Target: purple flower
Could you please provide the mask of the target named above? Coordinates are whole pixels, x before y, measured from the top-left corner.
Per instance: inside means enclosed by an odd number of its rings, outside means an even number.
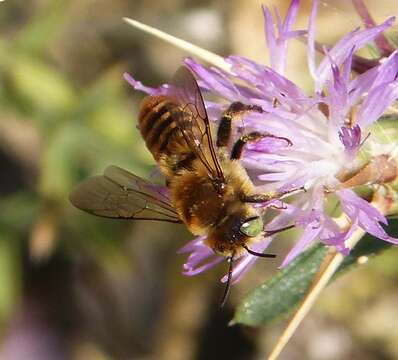
[[[189,276],[197,275],[205,271],[226,259],[217,255],[204,243],[205,237],[201,236],[191,241],[179,250],[179,253],[190,253],[186,262],[183,266],[183,274]],[[232,284],[236,283],[249,268],[256,261],[257,257],[249,254],[250,253],[244,253],[236,262],[233,269],[232,278]],[[270,236],[261,241],[252,245],[252,250],[259,252],[263,252],[273,239]],[[228,276],[224,276],[221,280],[222,282],[226,282]]]
[[[313,1],[307,33],[308,47],[308,68],[314,80],[314,93],[310,95],[284,76],[287,56],[287,44],[289,40],[302,36],[304,32],[293,28],[299,5],[299,0],[293,0],[284,20],[277,13],[275,24],[269,8],[263,7],[267,43],[271,57],[271,67],[262,65],[241,56],[229,56],[225,60],[229,65],[229,72],[215,67],[205,67],[189,57],[185,59],[185,64],[193,71],[204,94],[210,93],[218,98],[218,102],[205,101],[211,121],[217,122],[219,116],[233,100],[262,107],[263,113],[250,113],[237,123],[237,133],[255,131],[271,133],[279,138],[265,140],[248,146],[241,161],[251,175],[253,169],[257,177],[253,179],[258,192],[295,189],[304,187],[307,191],[292,195],[288,205],[279,201],[265,206],[279,208],[277,215],[267,224],[266,229],[270,231],[294,223],[302,232],[296,243],[280,265],[285,266],[317,239],[346,255],[350,251],[344,243],[358,227],[381,239],[394,243],[398,241],[386,233],[381,224],[387,225],[385,217],[370,204],[344,185],[348,175],[360,171],[374,154],[374,148],[385,149],[370,132],[370,128],[398,96],[398,51],[393,52],[381,63],[354,78],[352,74],[355,52],[375,40],[380,41],[383,32],[394,23],[393,16],[377,27],[374,23],[365,29],[357,29],[347,34],[332,48],[324,49],[325,55],[318,65],[315,58],[315,24],[318,1]],[[190,254],[184,266],[184,275],[196,275],[223,261],[206,244],[203,236],[185,245],[180,252]],[[233,273],[233,282],[237,282],[258,258],[246,253],[238,260]],[[350,219],[351,227],[341,229],[328,209],[331,201],[337,199],[337,207]],[[130,77],[128,81],[135,88],[154,95],[167,91],[167,85],[156,89],[148,88]],[[254,251],[263,252],[274,238],[270,236],[252,246]],[[280,138],[289,139],[290,144]]]

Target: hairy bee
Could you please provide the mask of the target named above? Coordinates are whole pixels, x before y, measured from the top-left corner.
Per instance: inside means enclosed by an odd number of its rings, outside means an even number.
[[[259,211],[253,204],[281,197],[284,193],[272,193],[256,194],[253,184],[239,161],[245,144],[276,135],[252,132],[239,138],[228,154],[233,119],[248,111],[262,112],[261,107],[234,102],[222,116],[214,143],[210,125],[200,90],[194,77],[187,67],[181,66],[172,79],[167,96],[148,96],[143,100],[139,114],[139,128],[143,138],[166,179],[169,195],[165,195],[154,185],[124,170],[114,166],[108,167],[102,176],[95,176],[84,181],[70,194],[70,200],[76,207],[93,214],[113,218],[167,221],[177,223],[184,223],[194,235],[206,235],[208,246],[218,254],[227,257],[230,263],[229,274],[230,280],[233,261],[247,251],[254,255],[265,257],[272,257],[276,255],[257,253],[251,250],[250,245],[264,236],[263,221]],[[287,141],[290,145],[289,139],[279,138]]]

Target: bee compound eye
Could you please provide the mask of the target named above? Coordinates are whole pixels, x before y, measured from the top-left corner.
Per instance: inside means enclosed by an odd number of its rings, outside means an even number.
[[[260,234],[263,229],[263,222],[261,218],[260,217],[256,217],[256,218],[251,219],[243,223],[240,228],[240,232],[241,232],[247,236],[252,237],[254,237]]]

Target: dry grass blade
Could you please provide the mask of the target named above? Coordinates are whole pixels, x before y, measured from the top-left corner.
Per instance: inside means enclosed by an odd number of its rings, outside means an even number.
[[[138,29],[154,36],[175,46],[208,63],[228,72],[230,71],[230,65],[220,56],[209,51],[199,47],[189,42],[173,36],[153,27],[147,25],[126,17],[122,19],[130,25]]]

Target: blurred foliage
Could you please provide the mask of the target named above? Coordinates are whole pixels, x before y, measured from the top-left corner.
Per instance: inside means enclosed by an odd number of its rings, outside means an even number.
[[[13,324],[12,317],[20,315],[34,335],[35,321],[24,315],[27,303],[36,302],[36,297],[29,289],[37,287],[49,292],[53,291],[54,284],[40,279],[30,284],[26,275],[33,270],[54,266],[60,277],[71,265],[77,272],[80,265],[94,261],[97,267],[119,272],[131,272],[134,261],[122,243],[122,239],[128,240],[131,224],[92,219],[70,207],[68,200],[68,195],[73,186],[88,175],[100,172],[110,163],[133,169],[139,174],[144,175],[150,172],[149,158],[138,138],[135,128],[132,96],[122,78],[122,74],[129,66],[123,62],[116,62],[105,67],[85,87],[58,62],[56,52],[60,37],[67,36],[68,29],[62,26],[77,3],[60,1],[38,2],[25,6],[24,1],[1,4],[2,27],[0,70],[0,101],[2,110],[0,151],[4,160],[1,164],[4,177],[1,182],[0,214],[0,322],[4,333],[7,323]],[[46,319],[44,302],[40,307],[39,313],[43,311],[44,323],[56,337],[61,334],[58,319]],[[19,356],[17,351],[9,353],[6,341],[2,355],[10,359]],[[66,265],[58,265],[58,256],[66,259]],[[58,296],[69,296],[61,288]],[[47,359],[47,355],[43,352],[41,359]],[[77,53],[74,61],[80,61]],[[61,254],[54,257],[54,252]]]

